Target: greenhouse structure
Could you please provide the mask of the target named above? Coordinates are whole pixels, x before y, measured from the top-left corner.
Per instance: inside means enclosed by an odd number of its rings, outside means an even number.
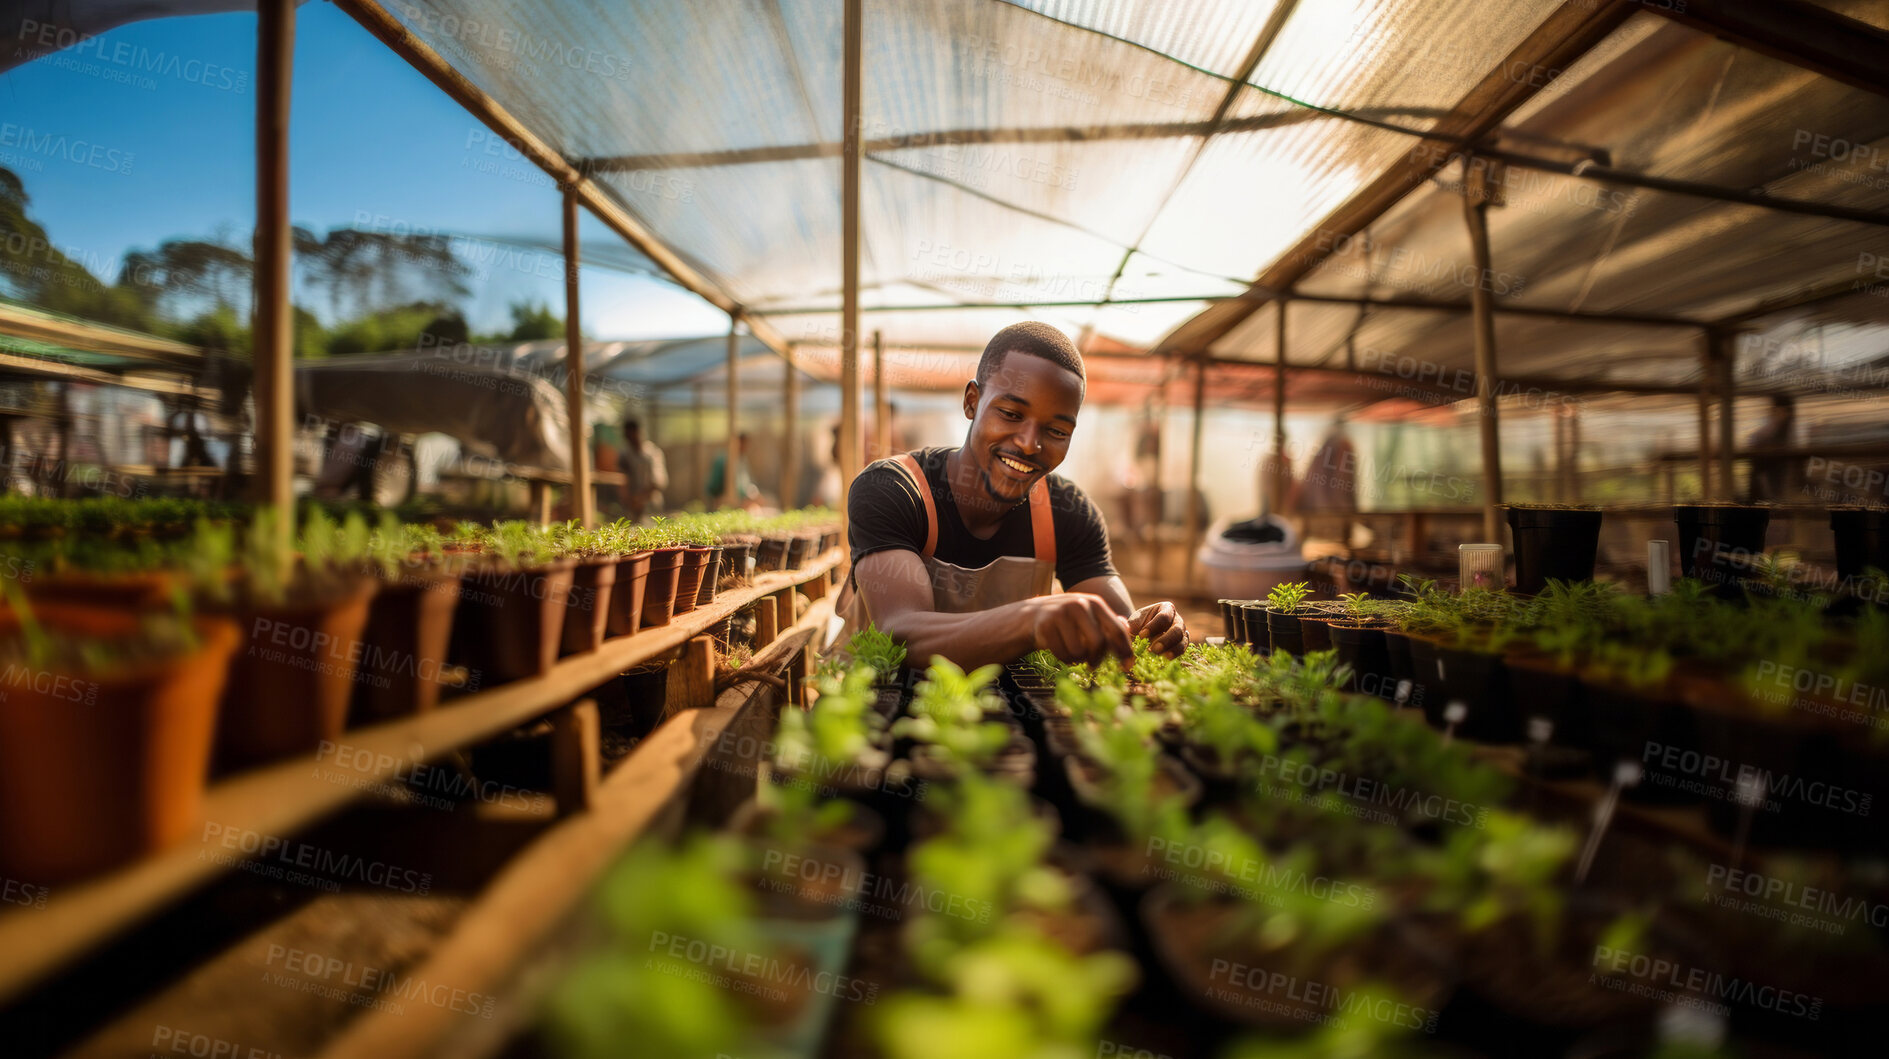
[[[1079,1059],[1880,1055],[1889,1020],[1889,413],[1889,2],[1846,0],[18,0],[0,32],[0,708],[0,1051],[19,1056]]]

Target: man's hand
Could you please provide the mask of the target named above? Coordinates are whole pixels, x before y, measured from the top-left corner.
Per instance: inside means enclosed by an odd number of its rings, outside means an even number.
[[[1034,648],[1048,650],[1064,662],[1097,664],[1110,655],[1126,659],[1133,656],[1129,622],[1116,613],[1101,596],[1083,593],[1061,593],[1033,598],[1024,603],[1029,611]]]
[[[1178,657],[1188,647],[1189,637],[1181,618],[1172,602],[1162,601],[1142,607],[1126,620],[1131,637],[1146,637],[1154,651],[1170,658]]]

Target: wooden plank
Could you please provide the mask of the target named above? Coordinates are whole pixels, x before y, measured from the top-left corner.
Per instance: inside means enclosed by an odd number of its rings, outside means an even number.
[[[1478,430],[1483,480],[1483,543],[1502,543],[1499,507],[1503,501],[1496,377],[1497,372],[1492,292],[1488,283],[1479,280],[1471,289],[1474,358],[1478,409]],[[1464,160],[1463,209],[1478,277],[1493,276],[1487,224],[1487,208],[1497,202],[1501,185],[1498,174],[1486,167],[1473,166]]]
[[[14,304],[0,304],[0,333],[85,351],[170,365],[193,367],[202,363],[205,354],[201,348],[157,336],[104,324],[65,317]]]
[[[721,735],[750,723],[753,711],[772,709],[772,689],[759,683],[730,688],[715,705],[669,718],[603,781],[593,810],[556,826],[505,867],[414,975],[419,980],[506,999],[493,1020],[468,1019],[444,1006],[414,1005],[404,1012],[369,1014],[356,1021],[321,1053],[325,1059],[351,1059],[356,1056],[492,1055],[536,1016],[536,992],[550,986],[544,975],[521,974],[528,957],[541,948],[620,854],[639,838],[681,818],[681,805],[712,753],[725,746]],[[756,661],[762,665],[785,663],[826,618],[831,608],[812,608],[804,624]],[[753,784],[754,773],[725,767],[716,771]]]
[[[779,626],[777,622],[777,606],[774,598],[768,597],[757,601],[754,607],[756,618],[756,629],[754,637],[754,646],[757,651],[775,642],[779,632]]]
[[[667,684],[668,693],[665,703],[665,716],[672,716],[679,712],[711,707],[715,700],[714,684],[715,676],[715,642],[712,636],[696,636],[685,644],[681,655],[672,665]]]
[[[738,403],[739,399],[739,372],[740,344],[738,330],[739,316],[730,315],[726,345],[726,437],[725,442],[723,488],[721,497],[706,498],[710,505],[719,504],[725,507],[735,507],[738,501],[737,471],[740,464]]]
[[[446,704],[428,713],[345,733],[342,742],[354,761],[374,764],[347,771],[347,783],[331,781],[334,749],[242,773],[216,783],[206,795],[204,831],[165,852],[104,876],[55,889],[44,908],[0,911],[0,1004],[152,913],[235,865],[219,842],[221,835],[254,833],[283,840],[355,800],[384,777],[529,722],[631,668],[669,655],[708,627],[786,585],[824,575],[842,556],[837,548],[800,571],[762,574],[751,587],[720,593],[714,602],[677,618],[670,625],[607,641],[597,651],[568,658],[540,677],[507,684]]]
[[[840,512],[845,513],[852,480],[862,469],[859,375],[859,302],[860,176],[863,132],[861,114],[863,46],[862,41],[862,0],[844,0],[842,93],[843,129],[841,218],[842,296],[840,386],[841,407],[839,452]]]
[[[601,751],[600,716],[595,700],[587,698],[555,713],[552,719],[552,772],[558,816],[567,817],[591,809],[600,779]]]

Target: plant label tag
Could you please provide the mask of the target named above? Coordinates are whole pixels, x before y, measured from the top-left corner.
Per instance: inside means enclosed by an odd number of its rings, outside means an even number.
[[[1613,782],[1615,786],[1623,789],[1637,786],[1641,781],[1644,775],[1643,769],[1638,762],[1630,760],[1623,760],[1616,763],[1613,774]]]
[[[836,614],[829,617],[821,650],[823,651],[833,643],[843,631],[845,624],[845,617]]]
[[[1408,679],[1403,679],[1398,682],[1395,693],[1395,702],[1401,706],[1408,702],[1413,686],[1412,681]]]
[[[1460,700],[1452,700],[1446,707],[1443,715],[1446,722],[1452,725],[1460,724],[1466,719],[1468,711],[1467,704]]]
[[[1441,656],[1436,659],[1436,665],[1437,677],[1439,681],[1443,681],[1447,680],[1445,661]]]
[[[1531,717],[1527,723],[1527,736],[1530,742],[1539,746],[1544,746],[1549,743],[1552,737],[1554,726],[1552,720],[1542,717]]]
[[[1735,784],[1735,801],[1743,808],[1749,810],[1758,808],[1762,805],[1766,791],[1766,784],[1763,776],[1742,772],[1737,778]]]

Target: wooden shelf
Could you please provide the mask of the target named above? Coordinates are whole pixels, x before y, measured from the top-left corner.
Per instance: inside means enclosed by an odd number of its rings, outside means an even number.
[[[509,862],[413,975],[415,979],[502,1000],[494,1018],[468,1018],[445,1007],[417,1005],[399,1013],[364,1013],[323,1049],[321,1059],[347,1059],[354,1056],[486,1056],[500,1053],[511,1036],[523,1031],[537,1017],[539,996],[556,978],[530,963],[550,945],[573,911],[591,895],[599,877],[642,835],[679,826],[685,799],[701,779],[711,778],[744,797],[752,794],[760,772],[754,760],[727,761],[725,735],[755,734],[743,744],[763,745],[772,736],[776,694],[766,685],[748,682],[723,691],[713,706],[684,710],[668,719],[604,780],[592,810],[556,825]],[[774,672],[822,643],[834,601],[817,599],[794,625],[758,653],[748,668]]]
[[[714,602],[678,617],[668,625],[606,642],[594,653],[566,658],[543,676],[498,686],[445,704],[431,712],[345,733],[341,741],[363,767],[341,769],[310,754],[214,782],[205,799],[204,824],[196,835],[159,854],[82,883],[53,887],[44,908],[11,908],[0,915],[0,1004],[9,1002],[81,956],[243,861],[240,855],[224,848],[215,836],[251,833],[283,841],[361,797],[385,776],[489,738],[554,711],[627,669],[666,658],[720,621],[770,595],[824,579],[844,559],[844,549],[834,549],[798,570],[758,575],[752,586],[720,592]],[[345,771],[347,782],[334,782],[334,773]],[[212,825],[222,828],[206,840]]]

